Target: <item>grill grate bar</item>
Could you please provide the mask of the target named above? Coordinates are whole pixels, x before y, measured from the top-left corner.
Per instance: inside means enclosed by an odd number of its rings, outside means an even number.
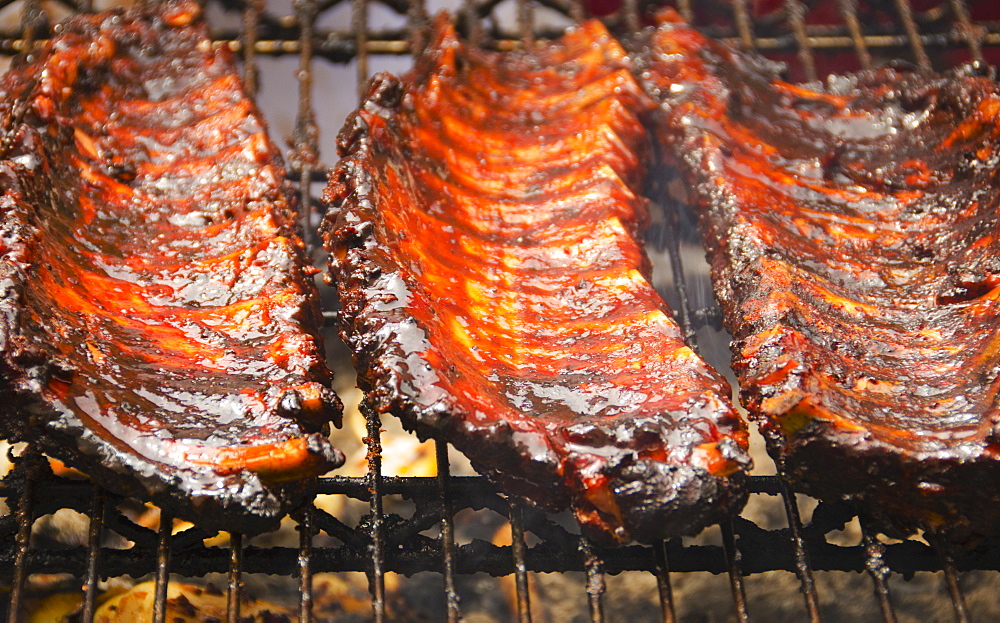
[[[964,0],[951,0],[950,3],[952,10],[958,22],[958,35],[965,40],[969,49],[972,60],[978,63],[983,63],[984,59],[981,46],[984,30],[981,26],[974,26],[971,21],[967,6]]]
[[[385,568],[385,540],[383,523],[384,519],[382,504],[382,465],[381,420],[375,409],[366,400],[361,403],[361,409],[367,420],[367,435],[365,440],[368,450],[368,465],[367,486],[370,497],[369,553],[371,557],[368,567],[369,591],[372,597],[373,616],[376,623],[383,623],[386,619],[385,590],[384,578]]]
[[[579,538],[546,518],[539,510],[525,508],[526,524],[546,545],[533,546],[527,551],[526,562],[529,570],[542,573],[586,570],[576,546]],[[746,556],[740,564],[747,575],[779,570],[792,571],[787,529],[769,530],[754,527],[748,520],[740,520],[740,548]],[[367,517],[359,525],[360,542],[345,546],[314,550],[313,572],[368,571],[371,560],[369,541],[370,524]],[[145,535],[136,530],[136,547],[128,549],[101,548],[102,575],[130,575],[137,578],[153,571],[156,547],[155,531],[150,545],[145,544]],[[464,573],[484,573],[495,576],[514,573],[510,548],[478,541],[458,546],[457,568]],[[863,547],[829,547],[812,524],[806,533],[815,570],[859,573],[866,570]],[[719,574],[727,572],[723,547],[716,545],[680,545],[670,542],[671,573],[704,572]],[[208,547],[194,539],[182,546],[183,556],[171,561],[171,572],[189,577],[228,570],[229,548]],[[912,540],[886,546],[886,560],[894,573],[940,572],[942,563],[933,548]],[[27,567],[31,573],[72,573],[82,578],[86,565],[86,548],[50,549],[40,547],[28,554]],[[614,574],[626,571],[650,571],[655,569],[655,550],[649,546],[631,545],[617,548],[597,549],[607,572]],[[395,546],[385,569],[407,575],[424,571],[440,573],[440,560],[420,541]],[[244,573],[274,573],[274,569],[296,569],[298,547],[273,547],[269,548],[247,548],[244,555]],[[955,569],[995,571],[1000,568],[1000,541],[992,539],[982,547],[956,554]],[[508,510],[502,498],[484,481],[477,478],[475,490],[464,489],[464,500],[470,500],[468,508],[489,508],[504,515]],[[16,520],[11,516],[6,532],[9,544],[3,558],[13,561]],[[436,518],[425,523],[425,515],[421,515],[421,527],[398,526],[394,533],[417,533],[433,526]],[[74,510],[87,513],[89,489],[71,503]],[[113,507],[109,507],[105,527],[133,540],[120,526],[111,521]],[[425,498],[411,490],[402,493],[421,501],[424,506],[434,505],[434,493]],[[9,584],[14,568],[0,568],[0,576]],[[41,486],[36,486],[36,514],[44,494]],[[429,488],[433,493],[435,484],[430,477]],[[44,512],[52,512],[51,504]]]
[[[408,21],[409,41],[410,53],[416,58],[422,53],[427,44],[427,40],[428,24],[429,20],[427,12],[426,5],[424,0],[410,0],[407,13]]]
[[[314,504],[304,506],[298,519],[299,541],[300,541],[297,561],[299,574],[299,589],[300,593],[299,606],[299,623],[312,623],[312,567],[311,563],[312,553],[312,543],[314,519]]]
[[[24,471],[24,485],[18,503],[15,515],[17,524],[16,543],[16,553],[14,563],[14,571],[7,617],[8,623],[16,623],[21,609],[21,605],[27,573],[27,557],[30,545],[30,540],[33,521],[34,481],[31,465],[35,460],[42,460],[35,455],[24,455],[18,465]]]
[[[171,553],[172,530],[173,520],[171,515],[165,510],[161,510],[158,534],[155,585],[155,593],[153,609],[153,623],[164,623],[166,616],[166,605]]]
[[[662,242],[666,243],[674,282],[674,288],[680,301],[681,326],[691,348],[697,350],[697,336],[693,328],[692,321],[693,314],[681,257],[679,236],[678,235],[680,206],[671,201],[667,214],[667,225],[664,229]],[[719,524],[722,531],[727,574],[729,575],[731,590],[738,620],[744,622],[749,620],[747,609],[744,581],[741,565],[741,555],[735,541],[735,535],[732,518],[728,518]]]
[[[442,570],[447,612],[447,622],[452,623],[457,623],[461,618],[458,595],[456,591],[455,576],[456,546],[454,529],[453,514],[450,491],[450,468],[447,443],[440,440],[435,440],[438,492],[441,508],[441,519],[440,534],[442,557]]]
[[[533,46],[535,42],[535,34],[534,3],[530,0],[516,0],[517,16],[518,29],[521,43],[525,48],[529,48]]]
[[[352,29],[355,35],[357,84],[359,96],[363,96],[363,89],[369,75],[368,24],[368,0],[352,0]]]
[[[740,42],[746,47],[751,49],[756,47],[756,41],[754,36],[752,24],[747,4],[747,0],[732,0],[734,14],[734,18]]]
[[[672,277],[675,285],[675,291],[679,299],[680,324],[686,339],[693,350],[697,347],[697,336],[694,326],[694,320],[695,314],[692,310],[682,264],[678,234],[681,206],[671,201],[670,205],[666,207],[667,224],[660,231],[660,238],[657,242],[665,246],[668,254]],[[661,180],[667,179],[664,171],[660,171],[660,175],[656,177]],[[659,193],[663,196],[668,196],[664,193]]]
[[[865,552],[865,563],[866,569],[873,581],[875,595],[879,605],[884,623],[896,623],[897,619],[895,611],[892,604],[888,582],[890,570],[885,561],[885,547],[877,538],[867,519],[861,516],[862,542]]]
[[[45,16],[39,5],[39,0],[26,0],[24,10],[21,21],[22,31],[24,34],[24,50],[30,51],[38,41],[38,31],[39,21]]]
[[[524,535],[523,510],[519,502],[511,499],[509,516],[511,527],[512,549],[514,561],[516,596],[517,600],[517,613],[519,623],[531,623],[530,597],[529,582],[526,561],[527,548]]]
[[[230,533],[230,561],[228,581],[227,614],[227,623],[239,623],[240,619],[241,596],[242,590],[243,546],[243,535],[239,533]]]
[[[669,558],[667,553],[668,541],[663,541],[655,547],[656,565],[656,569],[655,573],[657,581],[658,592],[660,601],[662,618],[664,623],[675,623],[676,618],[672,588],[670,578]]]
[[[578,548],[583,556],[586,576],[586,589],[590,618],[592,623],[602,623],[604,619],[604,610],[603,597],[606,590],[606,585],[603,561],[596,554],[592,543],[586,537],[581,537]]]
[[[785,467],[782,460],[778,465],[779,482],[781,486],[781,497],[783,501],[794,551],[795,571],[801,584],[801,588],[805,601],[807,613],[811,622],[817,622],[821,620],[816,589],[809,557],[802,534],[803,528],[795,494],[788,489]]]
[[[639,11],[638,0],[623,0],[622,7],[624,15],[624,23],[627,30],[631,32],[638,32],[641,28],[640,9]]]
[[[479,13],[476,0],[462,0],[462,7],[461,12],[467,27],[467,37],[470,43],[477,46],[482,44],[484,32],[479,17]]]
[[[729,576],[731,591],[733,597],[738,622],[745,623],[749,621],[744,581],[741,564],[742,560],[742,555],[736,543],[733,521],[729,519],[720,523],[722,533],[727,572]]]
[[[318,164],[318,139],[319,131],[312,103],[312,72],[314,25],[317,14],[315,2],[307,0],[295,0],[296,17],[300,26],[299,51],[300,64],[298,73],[299,103],[293,134],[294,148],[290,158],[291,168],[299,172],[299,202],[301,214],[301,234],[307,248],[311,250],[315,235],[312,231],[311,222],[312,206],[311,183]]]
[[[909,0],[895,0],[895,4],[898,12],[917,64],[920,69],[924,71],[931,71],[931,63],[926,51],[913,15],[913,10],[910,4]]]
[[[263,0],[247,0],[243,15],[243,32],[242,45],[245,93],[254,101],[259,90],[259,69],[257,61],[257,53],[258,29],[263,7]]]
[[[694,13],[691,4],[691,0],[677,0],[677,8],[683,19],[689,23],[694,23]]]
[[[838,0],[838,7],[848,29],[854,48],[862,69],[867,70],[872,68],[872,58],[863,35],[857,13],[857,0]]]
[[[954,608],[957,623],[970,623],[971,620],[966,601],[960,585],[958,573],[955,566],[954,560],[949,547],[942,543],[934,543],[935,549],[938,551],[941,562],[945,584]]]
[[[314,33],[312,46],[314,55],[339,63],[346,62],[357,55],[356,39],[345,31],[320,31]],[[857,50],[857,44],[849,29],[822,25],[805,24],[806,42],[812,50]],[[392,55],[410,54],[414,49],[407,29],[371,32],[363,49],[367,54]],[[860,34],[860,42],[868,49],[884,49],[894,53],[899,49],[914,46],[913,39],[906,34],[896,33]],[[281,56],[302,54],[303,46],[300,40],[260,39],[253,45],[258,55]],[[955,48],[955,37],[944,32],[914,33],[917,46],[947,49]],[[789,35],[761,36],[753,38],[754,48],[760,51],[787,51],[790,39]],[[24,38],[0,35],[0,55],[13,55],[24,51],[29,44]],[[241,53],[245,46],[237,33],[222,33],[212,42],[215,48],[224,47],[235,53]],[[521,46],[521,41],[499,38],[491,42],[492,47],[507,51]],[[1000,31],[988,30],[982,33],[982,45],[1000,46]],[[733,44],[742,44],[742,38],[722,32],[715,37],[720,41]],[[547,31],[541,34],[548,36],[556,33]],[[46,39],[41,39],[36,42],[42,44]],[[474,37],[469,35],[468,40],[473,41]]]
[[[784,5],[786,13],[790,22],[798,51],[798,57],[805,73],[806,81],[815,81],[817,77],[815,61],[805,29],[805,19],[806,7],[797,0],[786,0]]]
[[[98,565],[100,554],[100,548],[104,522],[105,494],[102,488],[95,487],[89,515],[90,519],[88,533],[87,563],[84,584],[84,597],[81,618],[84,623],[90,623],[93,619],[96,608],[97,586],[99,580],[98,571]]]

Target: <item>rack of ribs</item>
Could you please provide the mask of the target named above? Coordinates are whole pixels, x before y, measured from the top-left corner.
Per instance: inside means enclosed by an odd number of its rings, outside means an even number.
[[[319,431],[341,413],[322,354],[317,294],[296,228],[296,205],[277,152],[254,105],[245,95],[230,52],[213,48],[194,2],[167,2],[135,9],[72,18],[29,62],[18,65],[3,78],[4,153],[0,162],[2,239],[0,317],[2,431],[68,462],[112,490],[149,499],[208,528],[254,532],[270,528],[306,494],[310,480],[344,460]]]
[[[571,506],[586,535],[601,541],[655,540],[692,533],[740,508],[745,500],[746,428],[731,405],[728,385],[688,345],[666,306],[649,281],[651,268],[639,238],[649,218],[647,201],[640,196],[651,146],[641,119],[654,108],[629,71],[625,53],[596,20],[572,29],[560,40],[522,52],[492,53],[463,43],[441,15],[429,46],[402,81],[383,73],[374,79],[360,108],[350,116],[339,138],[340,161],[325,195],[330,208],[322,227],[342,305],[342,336],[353,349],[362,387],[377,410],[395,414],[421,435],[447,439],[507,491],[548,509]]]
[[[681,175],[670,199],[687,202],[697,210],[726,327],[733,334],[733,360],[744,404],[766,433],[770,451],[803,490],[821,498],[853,500],[887,532],[907,534],[918,528],[959,541],[997,532],[1000,521],[1000,412],[997,407],[1000,361],[1000,244],[998,221],[1000,214],[1000,89],[970,66],[944,75],[913,73],[890,67],[848,76],[832,76],[826,85],[792,85],[780,80],[773,65],[710,40],[681,23],[667,23],[652,34],[642,69],[654,96],[662,102],[655,125],[668,159]]]

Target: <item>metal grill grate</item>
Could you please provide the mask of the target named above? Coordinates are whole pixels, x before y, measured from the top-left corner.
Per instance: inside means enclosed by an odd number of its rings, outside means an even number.
[[[768,530],[741,516],[721,525],[721,545],[695,544],[678,539],[655,545],[602,549],[575,534],[554,517],[505,497],[480,477],[451,476],[446,444],[436,444],[437,478],[382,476],[382,426],[378,414],[361,404],[367,421],[368,473],[363,477],[329,477],[319,481],[319,492],[368,502],[370,512],[353,526],[314,505],[297,512],[299,547],[259,547],[232,533],[228,549],[204,545],[211,535],[197,527],[171,535],[171,518],[162,515],[158,532],[139,525],[122,514],[119,498],[88,483],[52,475],[47,460],[29,451],[22,454],[0,488],[12,511],[0,520],[0,577],[11,584],[7,620],[14,621],[23,607],[25,579],[29,573],[69,573],[83,578],[84,597],[80,620],[93,620],[99,579],[111,576],[155,576],[154,621],[165,621],[167,587],[171,574],[193,577],[222,572],[228,579],[228,621],[239,621],[244,574],[265,573],[298,576],[299,620],[312,621],[314,573],[352,571],[367,573],[374,621],[387,620],[385,573],[437,572],[443,576],[443,609],[449,622],[462,617],[455,578],[460,574],[514,575],[516,591],[516,615],[519,621],[531,621],[529,572],[583,572],[590,620],[604,621],[605,575],[635,570],[655,575],[663,621],[677,620],[671,581],[677,574],[698,571],[728,575],[734,618],[749,621],[746,576],[781,569],[796,573],[809,621],[822,619],[814,571],[867,572],[884,621],[897,620],[888,584],[891,573],[941,572],[957,621],[971,620],[958,578],[962,570],[1000,570],[1000,541],[959,553],[916,540],[888,543],[876,537],[862,516],[860,545],[835,545],[827,537],[855,518],[852,510],[840,504],[819,503],[806,523],[778,464],[777,475],[752,477],[751,493],[782,498],[788,528]],[[893,58],[907,58],[921,68],[941,67],[965,60],[996,61],[1000,43],[1000,11],[991,10],[992,2],[872,0],[863,13],[855,0],[749,2],[745,0],[713,0],[697,7],[689,0],[674,3],[684,17],[713,36],[736,41],[789,63],[792,78],[814,80],[839,63],[842,69],[867,68]],[[296,0],[288,7],[267,6],[263,0],[211,0],[220,13],[236,18],[238,25],[216,29],[216,42],[243,54],[248,92],[256,94],[262,78],[261,56],[297,56],[298,99],[289,162],[304,206],[314,206],[315,183],[323,181],[326,162],[320,160],[320,128],[312,86],[319,64],[355,65],[359,89],[367,78],[375,57],[407,54],[422,47],[428,10],[422,0],[382,0],[380,5],[406,20],[403,27],[385,28],[369,22],[370,0],[351,0],[349,22],[339,29],[321,26],[324,17],[346,3],[335,0]],[[511,49],[560,32],[556,13],[570,23],[588,15],[588,7],[573,0],[514,0],[513,17],[504,20],[501,0],[463,0],[457,11],[465,34],[473,41],[489,41],[500,49]],[[719,310],[694,304],[682,259],[685,215],[674,210],[654,233],[651,245],[668,256],[673,289],[668,293],[692,342],[698,341],[698,330],[718,322]],[[0,3],[0,8],[21,6],[18,28],[0,34],[0,50],[8,55],[25,51],[52,32],[53,13],[95,10],[90,0],[42,5],[38,0]],[[64,507],[91,517],[85,545],[57,548],[30,544],[33,521]],[[511,546],[456,541],[455,515],[466,509],[489,509],[510,519]],[[645,21],[651,8],[626,0],[605,19],[622,29],[635,30]],[[384,497],[398,496],[413,502],[417,510],[408,519],[384,512]],[[101,546],[108,532],[133,542],[129,550]],[[341,542],[339,546],[314,546],[314,535],[320,532]],[[436,538],[422,533],[438,528]],[[537,541],[528,547],[527,534]]]

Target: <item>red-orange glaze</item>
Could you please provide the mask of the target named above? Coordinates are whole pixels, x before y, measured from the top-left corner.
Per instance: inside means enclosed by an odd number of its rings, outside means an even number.
[[[322,356],[316,291],[295,228],[296,206],[279,157],[253,104],[245,97],[231,54],[213,49],[194,2],[168,2],[155,7],[75,18],[27,64],[10,72],[3,81],[7,109],[25,107],[24,118],[2,163],[4,252],[1,264],[5,286],[2,324],[6,433],[33,441],[111,487],[151,498],[202,524],[242,531],[270,528],[304,493],[305,484],[290,482],[322,473],[343,460],[318,431],[341,412]]]
[[[826,89],[781,83],[767,63],[713,42],[681,23],[663,25],[651,38],[644,75],[663,103],[658,120],[660,135],[690,191],[688,199],[699,211],[717,293],[733,337],[733,359],[744,403],[769,436],[771,453],[786,463],[802,488],[818,496],[859,501],[886,529],[906,533],[918,527],[960,540],[998,531],[1000,517],[1000,463],[994,449],[1000,440],[1000,411],[997,407],[1000,363],[1000,179],[1000,90],[992,80],[961,70],[947,76],[907,74],[888,69],[831,79]]]
[[[445,437],[467,454],[477,468],[513,492],[546,507],[572,506],[586,533],[603,540],[656,540],[694,531],[740,507],[745,499],[746,431],[730,403],[728,385],[687,346],[669,310],[649,282],[650,266],[638,238],[648,220],[646,201],[640,195],[651,147],[641,120],[653,107],[629,71],[627,55],[598,22],[588,22],[554,42],[523,53],[497,54],[466,47],[441,17],[432,43],[403,82],[381,74],[340,135],[341,160],[325,196],[331,207],[323,228],[343,306],[343,335],[353,347],[362,382],[378,409],[396,414],[422,434]]]

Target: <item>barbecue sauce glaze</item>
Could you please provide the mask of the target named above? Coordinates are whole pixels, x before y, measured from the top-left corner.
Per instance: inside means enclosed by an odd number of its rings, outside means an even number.
[[[1000,179],[1000,91],[993,80],[968,67],[940,76],[891,68],[829,79],[828,85],[793,85],[780,81],[773,65],[710,40],[682,23],[666,23],[649,39],[642,76],[661,105],[657,120],[658,134],[681,178],[674,199],[689,202],[699,213],[715,286],[733,342],[733,361],[745,407],[761,424],[773,456],[787,467],[801,489],[822,498],[855,500],[889,532],[907,534],[918,528],[962,541],[997,532],[1000,521],[1000,413],[997,407],[1000,364]]]
[[[572,507],[586,534],[603,541],[656,540],[696,531],[743,506],[747,431],[731,405],[726,382],[686,345],[681,331],[649,281],[650,265],[639,240],[650,216],[641,192],[651,146],[641,120],[654,106],[632,77],[624,52],[598,22],[588,22],[557,41],[522,53],[496,54],[464,46],[442,16],[432,43],[403,81],[384,74],[375,78],[359,110],[349,118],[338,140],[342,157],[325,196],[331,207],[323,229],[342,303],[342,335],[353,348],[362,386],[379,411],[395,413],[420,434],[446,438],[506,489],[546,508]]]
[[[322,354],[317,295],[295,226],[295,202],[278,155],[252,102],[245,95],[230,53],[213,50],[195,2],[169,2],[152,7],[73,18],[29,63],[15,67],[3,80],[5,113],[24,116],[20,124],[8,130],[9,148],[2,162],[3,294],[0,328],[3,350],[4,430],[82,469],[103,485],[151,499],[202,525],[251,532],[271,527],[305,494],[305,480],[341,463],[343,458],[318,431],[341,413]]]

